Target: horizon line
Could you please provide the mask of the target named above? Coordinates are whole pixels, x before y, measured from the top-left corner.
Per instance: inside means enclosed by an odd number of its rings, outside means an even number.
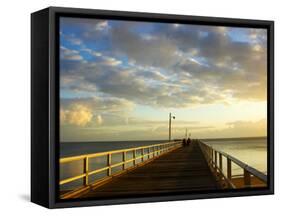
[[[130,142],[137,141],[135,142],[144,141],[168,141],[168,139],[154,139],[152,140],[106,140],[98,140],[92,141],[94,140],[88,141],[60,141],[60,145],[62,143],[75,143],[79,142],[83,143],[98,142]],[[197,139],[204,140],[215,140],[232,139],[252,139],[263,138],[267,138],[267,136],[256,136],[252,137],[229,137],[211,138],[199,138]],[[175,138],[172,140],[182,139],[184,138]]]

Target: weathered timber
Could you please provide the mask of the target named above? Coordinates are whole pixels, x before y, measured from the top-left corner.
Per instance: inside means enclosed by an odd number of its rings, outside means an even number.
[[[88,190],[83,193],[77,195],[76,197],[84,198],[89,197],[112,197],[126,195],[133,195],[133,196],[150,194],[154,195],[173,192],[187,192],[207,190],[217,190],[219,187],[212,173],[211,172],[200,148],[196,143],[191,143],[190,146],[179,148],[156,159],[149,163],[120,176],[115,178],[101,186]]]

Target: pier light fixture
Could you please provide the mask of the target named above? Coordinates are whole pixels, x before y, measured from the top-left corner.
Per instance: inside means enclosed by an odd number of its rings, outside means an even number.
[[[173,114],[169,113],[169,143],[171,140],[171,120],[174,119],[176,119],[174,118],[176,117],[171,115]]]

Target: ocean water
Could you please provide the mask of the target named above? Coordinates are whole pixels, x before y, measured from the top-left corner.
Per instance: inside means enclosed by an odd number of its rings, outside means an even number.
[[[155,141],[124,141],[96,142],[64,142],[60,144],[60,157],[66,157],[79,155],[84,154],[96,153],[100,152],[111,151],[120,149],[124,149],[142,146],[145,146],[155,144],[168,142],[168,140],[157,140]]]
[[[236,158],[250,166],[266,174],[267,174],[267,140],[264,136],[260,138],[244,138],[228,139],[206,140],[201,140],[215,149],[216,149],[226,153]],[[232,165],[234,175],[239,175],[243,173],[242,169],[234,164]],[[226,160],[223,160],[223,167],[226,171]]]
[[[267,143],[266,138],[238,138],[234,139],[225,139],[201,140],[216,149],[229,154],[245,163],[266,174],[267,172]],[[82,142],[60,143],[60,157],[66,157],[94,153],[130,148],[168,142],[166,140],[159,140],[155,141],[131,141],[97,142]],[[77,161],[60,165],[60,180],[78,175],[83,173],[83,163],[82,159]],[[92,170],[106,166],[107,160],[106,156],[102,156],[100,157],[89,159],[89,169]],[[60,187],[61,190],[70,190],[82,185],[84,180],[80,179],[70,183],[65,184]],[[106,171],[97,174],[91,175],[88,180],[93,183],[106,176],[107,175]],[[243,173],[243,170],[234,164],[232,166],[233,172],[232,170],[233,175],[239,175]],[[112,163],[117,163],[122,161],[122,154],[114,154],[112,157]],[[111,170],[114,173],[120,171],[122,167],[117,167]],[[126,156],[128,160],[133,157],[132,152],[128,152]],[[226,172],[226,159],[223,159],[223,168]],[[127,164],[127,167],[132,166],[133,162]],[[137,157],[141,153],[137,152]],[[139,163],[140,159],[136,162]]]
[[[121,149],[125,149],[155,144],[168,142],[168,140],[157,140],[155,141],[122,141],[100,142],[78,142],[60,143],[60,158],[80,155],[117,150]],[[60,165],[60,180],[64,179],[78,175],[83,173],[83,160],[78,160],[76,161]],[[89,159],[89,170],[93,170],[101,168],[107,165],[107,156],[101,156]],[[60,190],[68,190],[76,188],[83,185],[83,180],[81,179],[60,186]],[[107,175],[106,170],[97,174],[91,175],[88,180],[93,183],[99,180]],[[122,153],[118,154],[112,154],[112,164],[117,163],[122,161]],[[121,165],[112,169],[112,173],[116,173],[122,169]],[[127,160],[133,157],[133,152],[127,152],[126,156]],[[133,165],[133,161],[125,164],[127,168]],[[140,156],[141,152],[137,150],[136,156]],[[140,159],[135,162],[138,163],[142,161]],[[147,149],[144,153],[148,153]]]

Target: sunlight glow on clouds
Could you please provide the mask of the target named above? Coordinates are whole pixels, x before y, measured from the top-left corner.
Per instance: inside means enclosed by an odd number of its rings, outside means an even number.
[[[91,120],[93,116],[92,111],[88,108],[82,105],[77,104],[73,104],[70,108],[71,109],[63,110],[65,109],[61,109],[60,114],[61,120],[60,118],[61,124],[68,124],[78,126],[84,126],[88,124]]]
[[[252,107],[257,103],[262,102],[266,104],[267,62],[267,41],[266,30],[260,29],[190,25],[90,19],[74,18],[62,18],[60,22],[60,73],[61,123],[63,134],[63,140],[115,140],[138,139],[166,139],[167,129],[167,115],[171,110],[176,115],[184,111],[187,115],[181,115],[181,119],[175,119],[174,137],[181,137],[187,126],[199,137],[226,136],[266,136],[266,127],[262,124],[250,122],[266,122],[266,109],[253,119],[246,118],[243,112],[253,112]],[[214,106],[220,107],[221,117],[232,107],[235,111],[227,120],[220,119],[219,113],[216,121],[207,124],[200,120],[202,116],[208,116],[208,109],[199,109],[190,116],[190,108]],[[235,108],[238,103],[249,103],[253,106],[244,106],[243,111]],[[187,123],[191,119],[200,119],[199,125],[191,125]],[[219,128],[217,123],[224,120],[223,128]],[[142,113],[137,118],[133,113]],[[237,123],[230,124],[231,119]],[[145,106],[150,109],[141,110]],[[235,116],[240,117],[239,122]],[[184,125],[178,122],[186,122]]]

